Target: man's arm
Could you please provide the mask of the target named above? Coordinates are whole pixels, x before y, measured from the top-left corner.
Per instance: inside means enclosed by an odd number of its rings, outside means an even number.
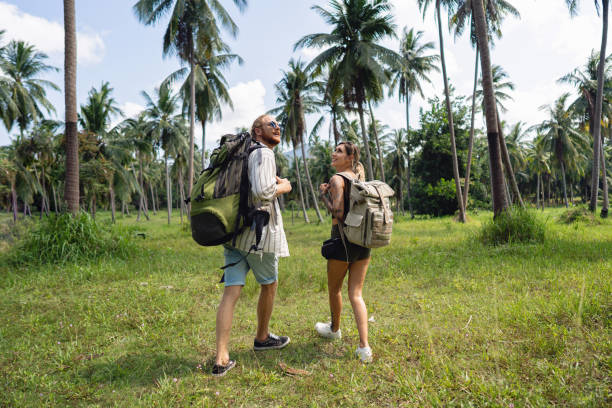
[[[286,179],[282,179],[276,176],[276,166],[273,151],[262,148],[255,151],[249,158],[249,180],[251,184],[251,190],[255,201],[270,202],[279,195],[287,193],[291,191],[291,183]]]

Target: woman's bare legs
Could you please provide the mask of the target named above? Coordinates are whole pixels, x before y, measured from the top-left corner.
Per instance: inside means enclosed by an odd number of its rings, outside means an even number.
[[[341,293],[343,281],[349,266],[348,262],[330,259],[327,264],[328,284],[329,301],[330,305],[332,324],[331,330],[336,333],[340,326],[340,319],[342,308],[342,297]]]
[[[349,298],[351,303],[355,318],[360,339],[359,348],[369,347],[368,340],[368,324],[367,309],[362,296],[362,291],[365,278],[371,257],[366,259],[357,261],[350,264],[348,287]],[[330,296],[330,305],[331,303],[331,294]]]

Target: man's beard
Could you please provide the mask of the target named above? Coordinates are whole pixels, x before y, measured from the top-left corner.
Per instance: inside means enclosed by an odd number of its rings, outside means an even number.
[[[262,134],[261,137],[262,141],[266,143],[264,144],[268,144],[274,147],[280,143],[280,135],[277,140],[277,137],[273,135],[269,136],[265,134]]]

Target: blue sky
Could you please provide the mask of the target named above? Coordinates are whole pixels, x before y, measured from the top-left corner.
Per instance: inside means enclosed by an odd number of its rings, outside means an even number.
[[[544,119],[544,113],[538,110],[539,105],[549,104],[570,88],[556,83],[557,78],[584,64],[593,47],[598,50],[601,38],[601,21],[596,14],[592,1],[583,1],[578,18],[570,19],[562,0],[512,0],[523,16],[520,20],[507,19],[502,28],[504,36],[492,51],[492,62],[503,67],[516,87],[504,119],[511,123],[521,120],[529,126]],[[312,0],[251,0],[247,9],[241,14],[230,0],[221,0],[241,29],[236,40],[225,34],[226,41],[246,62],[241,66],[235,65],[226,73],[235,107],[234,111],[225,108],[223,121],[207,126],[207,148],[211,148],[216,139],[242,125],[248,126],[256,116],[274,106],[274,86],[291,57],[309,61],[318,50],[304,50],[293,52],[293,44],[305,34],[331,31],[311,8],[314,3],[325,7],[328,1]],[[128,117],[136,113],[145,105],[140,91],[151,92],[168,74],[181,66],[175,57],[161,58],[161,42],[166,20],[153,27],[139,24],[132,11],[134,0],[76,1],[76,7],[78,51],[77,96],[80,104],[84,102],[92,86],[99,87],[103,81],[108,81],[114,89],[113,95]],[[62,2],[43,0],[0,0],[0,29],[6,30],[4,41],[15,39],[26,40],[49,55],[49,63],[61,69],[57,72],[45,77],[63,88],[63,13]],[[472,86],[474,53],[466,37],[455,39],[445,30],[445,51],[450,80],[460,95],[470,94]],[[398,36],[405,26],[425,31],[424,38],[435,43],[438,52],[438,36],[432,11],[423,18],[413,0],[392,0]],[[405,126],[404,108],[394,96],[375,109],[375,116],[392,128]],[[425,98],[441,94],[443,88],[440,74],[432,76],[433,85],[425,87]],[[63,120],[63,94],[49,90],[49,98],[56,107],[58,119]],[[410,116],[415,119],[424,100],[415,97]],[[8,145],[11,136],[0,126],[0,145]],[[386,40],[385,45],[396,50],[400,43],[396,40]],[[480,117],[476,124],[483,126]]]

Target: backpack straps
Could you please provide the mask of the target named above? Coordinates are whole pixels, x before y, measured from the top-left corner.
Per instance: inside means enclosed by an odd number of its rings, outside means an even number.
[[[344,207],[347,208],[347,205],[350,205],[350,203],[347,203],[347,198],[350,199],[350,190],[353,179],[347,172],[340,172],[335,174],[341,176],[345,180],[344,187],[345,190],[343,195],[344,203]],[[346,240],[343,228],[344,220],[338,223],[338,227],[343,245],[345,250],[346,260],[347,264],[349,262],[348,249],[347,238]],[[345,217],[348,212],[349,211],[345,211]],[[348,180],[348,184],[346,183]]]

